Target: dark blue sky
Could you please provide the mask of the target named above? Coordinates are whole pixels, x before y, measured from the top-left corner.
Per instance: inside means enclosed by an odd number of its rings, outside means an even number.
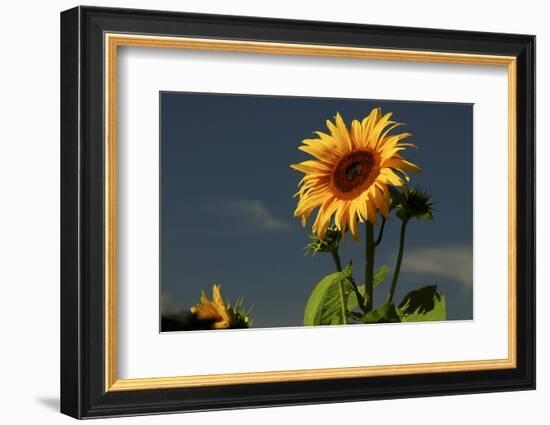
[[[302,174],[288,167],[309,157],[297,149],[303,138],[312,138],[315,130],[326,131],[325,120],[340,112],[348,125],[355,118],[362,119],[374,107],[380,106],[384,112],[394,112],[393,119],[407,124],[406,130],[413,133],[411,140],[419,149],[406,151],[405,156],[424,170],[422,174],[412,176],[412,182],[428,190],[436,204],[434,222],[412,222],[409,226],[403,267],[395,297],[399,302],[408,291],[436,282],[446,295],[448,319],[472,319],[472,263],[473,219],[472,104],[462,104],[298,97],[161,92],[161,267],[160,274],[163,305],[168,309],[188,308],[199,300],[201,289],[211,290],[212,283],[221,283],[223,296],[233,302],[243,294],[246,306],[253,305],[254,327],[301,326],[305,304],[314,285],[325,275],[335,270],[329,255],[303,256],[311,221],[305,229],[293,215],[297,200],[292,198]],[[398,247],[399,221],[395,217],[387,223],[384,239],[378,250],[376,268],[386,263],[393,270]],[[364,248],[351,239],[344,244],[341,255],[344,263],[353,258],[356,280],[362,281]],[[375,292],[375,304],[382,303],[390,283],[391,275]]]

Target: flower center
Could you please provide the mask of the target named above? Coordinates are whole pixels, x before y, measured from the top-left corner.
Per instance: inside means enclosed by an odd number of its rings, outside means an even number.
[[[370,151],[355,151],[342,158],[336,165],[333,171],[330,185],[334,192],[339,196],[346,199],[355,198],[373,183],[379,173],[379,159],[377,153]]]

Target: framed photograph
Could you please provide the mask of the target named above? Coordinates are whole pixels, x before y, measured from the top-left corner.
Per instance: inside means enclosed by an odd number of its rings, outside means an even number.
[[[535,86],[535,36],[86,7],[78,7],[61,13],[61,191],[62,195],[61,360],[61,412],[79,418],[535,389]]]

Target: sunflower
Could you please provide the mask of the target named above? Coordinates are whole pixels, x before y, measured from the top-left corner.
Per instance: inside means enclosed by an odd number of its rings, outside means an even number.
[[[203,289],[201,296],[200,303],[192,307],[191,308],[191,312],[195,314],[199,320],[208,320],[213,322],[213,327],[216,329],[225,329],[230,327],[234,320],[234,315],[232,311],[225,303],[222,297],[220,289],[220,285],[214,284],[212,287],[212,293],[213,297],[210,301]]]
[[[293,216],[301,217],[304,227],[314,208],[320,207],[311,230],[320,238],[323,238],[332,219],[336,227],[343,233],[348,229],[356,241],[359,237],[357,222],[368,221],[374,225],[377,221],[377,210],[386,218],[389,212],[390,199],[389,186],[401,187],[408,181],[407,171],[421,172],[419,168],[402,157],[400,152],[407,147],[415,147],[410,143],[402,143],[411,133],[388,134],[401,124],[390,120],[393,113],[382,114],[381,108],[375,108],[362,121],[352,120],[350,131],[338,112],[333,123],[328,119],[326,123],[330,133],[314,132],[319,137],[315,139],[305,139],[299,149],[313,156],[316,160],[308,160],[290,167],[305,174],[299,185],[299,190],[295,196],[299,196],[299,201]]]

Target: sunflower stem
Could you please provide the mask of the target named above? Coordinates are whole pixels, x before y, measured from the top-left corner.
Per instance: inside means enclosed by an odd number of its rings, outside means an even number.
[[[341,314],[342,324],[347,324],[347,313],[346,306],[344,282],[340,280],[339,286],[339,290],[341,309]],[[339,254],[337,250],[330,251],[338,272],[342,272],[341,262]]]
[[[350,276],[350,281],[352,285],[355,294],[358,301],[358,305],[362,312],[366,314],[367,313],[363,296],[361,294],[357,285],[352,276]]]
[[[374,235],[373,224],[366,220],[366,247],[365,270],[365,308],[367,312],[373,311],[373,294],[374,290],[373,286],[374,265],[375,257],[375,250]]]
[[[352,283],[353,290],[355,294],[358,301],[359,306],[364,313],[366,313],[363,296],[361,294],[357,285],[352,276],[350,276],[349,278],[351,285]],[[342,270],[340,257],[337,249],[332,251],[331,250],[332,257],[336,266],[337,270],[337,271],[341,272]]]
[[[345,297],[344,282],[342,279],[339,283],[339,287],[340,299],[341,308],[342,324],[348,324],[347,317],[346,301]]]
[[[386,217],[382,217],[382,221],[378,237],[375,243],[375,246],[378,246],[381,242],[383,235],[386,221]]]
[[[387,303],[392,303],[394,296],[396,287],[400,272],[403,256],[404,250],[406,229],[408,220],[403,220],[402,222],[400,234],[400,241],[398,255],[393,277],[392,282],[389,293],[387,299]]]
[[[332,250],[330,251],[335,264],[338,272],[340,272],[342,271],[341,262],[339,254],[337,250]]]

